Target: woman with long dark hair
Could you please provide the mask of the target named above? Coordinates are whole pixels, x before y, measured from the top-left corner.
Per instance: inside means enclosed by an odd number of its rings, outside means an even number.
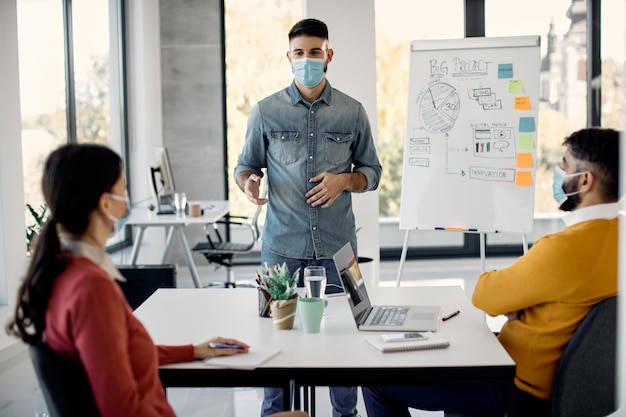
[[[128,214],[128,201],[120,157],[108,147],[94,144],[69,144],[61,147],[50,154],[46,162],[42,182],[42,191],[50,212],[50,218],[40,234],[26,276],[19,289],[15,314],[8,324],[8,331],[30,344],[42,342],[58,354],[84,367],[101,416],[175,416],[168,402],[158,376],[158,366],[169,363],[190,361],[207,357],[248,352],[249,346],[237,340],[218,337],[199,345],[155,346],[146,330],[134,316],[121,291],[113,279],[124,279],[104,249],[108,236],[115,231],[120,220]],[[241,349],[215,349],[209,347],[209,342],[237,344]]]

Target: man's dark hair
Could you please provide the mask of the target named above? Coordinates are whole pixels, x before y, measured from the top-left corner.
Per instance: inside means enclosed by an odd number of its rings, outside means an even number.
[[[328,40],[328,29],[326,24],[319,20],[311,18],[307,19],[304,19],[298,22],[293,26],[288,35],[290,41],[294,38],[300,36],[309,36],[318,37],[323,39]]]
[[[619,177],[619,150],[620,132],[609,128],[603,128],[593,127],[579,130],[567,137],[563,143],[577,160],[587,163],[587,167],[579,167],[584,169],[588,169],[596,175],[603,190],[603,194],[609,199],[617,201],[619,197],[618,183]]]

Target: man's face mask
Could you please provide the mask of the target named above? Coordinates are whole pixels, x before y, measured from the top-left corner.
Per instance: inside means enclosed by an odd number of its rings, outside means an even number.
[[[569,197],[579,194],[580,190],[565,191],[565,179],[571,177],[582,175],[585,171],[571,174],[566,174],[564,170],[560,167],[556,166],[554,170],[553,177],[553,196],[555,200],[562,210],[567,211],[571,211],[578,204],[566,204]]]
[[[314,87],[321,82],[325,74],[324,70],[325,60],[321,58],[302,58],[298,59],[292,59],[292,70],[297,80],[304,86],[310,88]]]

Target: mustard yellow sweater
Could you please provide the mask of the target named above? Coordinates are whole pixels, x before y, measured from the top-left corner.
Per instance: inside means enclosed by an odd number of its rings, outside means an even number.
[[[617,261],[618,219],[591,219],[568,227],[561,232],[545,236],[538,240],[527,253],[512,265],[501,270],[486,272],[480,276],[473,294],[473,304],[492,316],[520,311],[520,319],[506,322],[499,336],[500,341],[516,364],[515,384],[520,389],[542,399],[551,399],[554,376],[559,360],[567,343],[580,322],[594,305],[604,299],[617,294]]]

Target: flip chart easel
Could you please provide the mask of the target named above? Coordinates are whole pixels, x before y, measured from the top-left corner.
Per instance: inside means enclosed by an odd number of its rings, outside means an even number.
[[[403,247],[396,280],[396,286],[399,287],[400,285],[403,269],[408,249],[408,243],[411,230],[406,230],[404,240]],[[485,233],[479,233],[480,249],[481,272],[485,272]],[[528,245],[527,238],[526,234],[522,234],[523,254],[527,253],[528,249]]]
[[[484,271],[485,233],[501,232],[522,234],[526,251],[527,245],[525,235],[531,231],[534,214],[534,201],[540,56],[540,36],[521,36],[498,38],[473,38],[411,41],[407,113],[407,126],[404,147],[401,200],[400,229],[407,229],[397,281],[398,285],[406,255],[410,230],[440,230],[479,233],[481,238],[481,261]]]

